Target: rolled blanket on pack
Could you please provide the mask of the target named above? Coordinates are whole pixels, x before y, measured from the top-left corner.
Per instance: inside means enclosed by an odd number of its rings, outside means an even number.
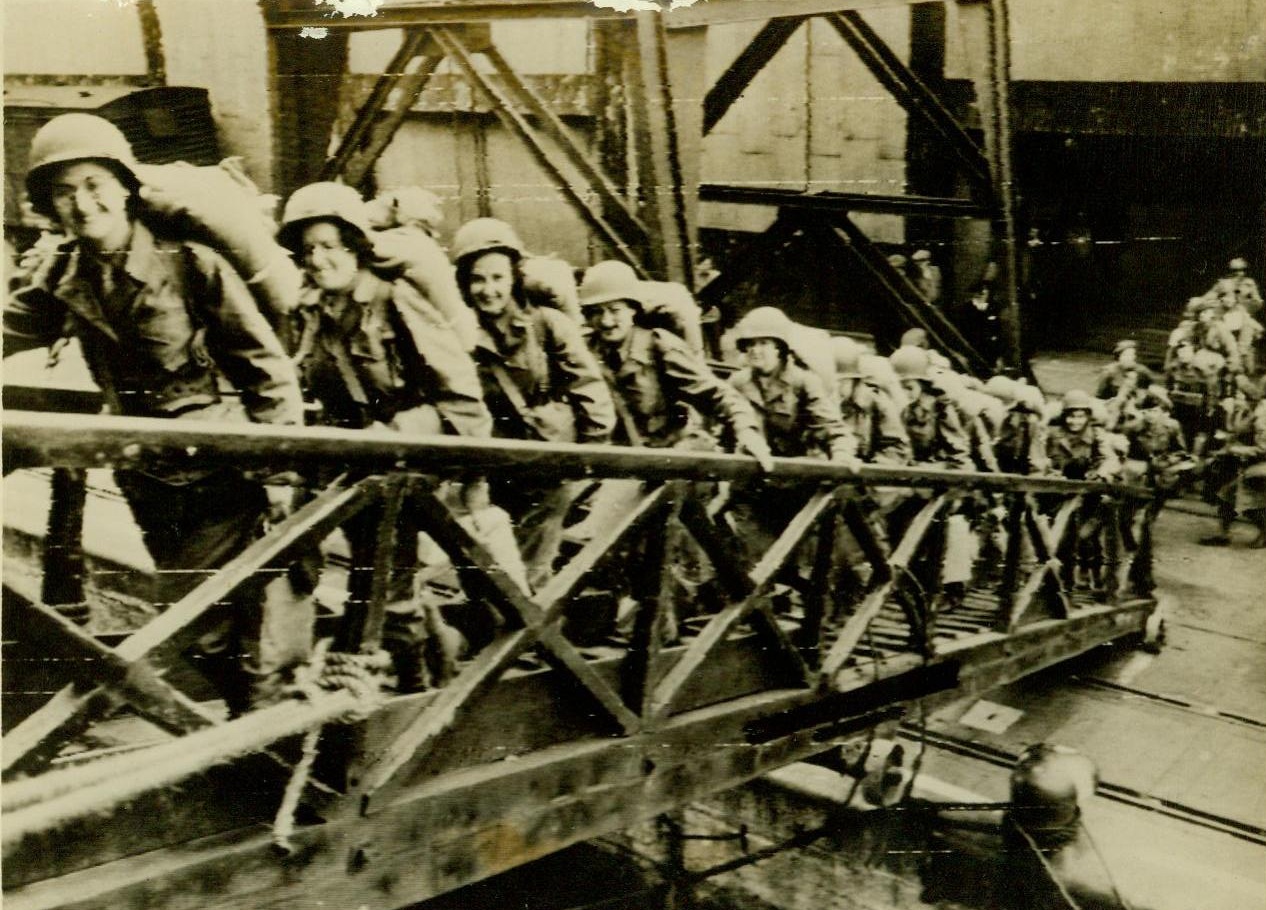
[[[584,319],[580,311],[578,290],[572,265],[564,260],[548,256],[528,256],[522,260],[521,266],[524,279],[524,290],[529,302],[539,306],[545,306],[560,310],[578,323],[583,323]]]
[[[398,274],[415,287],[449,321],[466,351],[474,350],[478,329],[477,317],[463,299],[457,284],[454,269],[444,251],[432,237],[419,227],[399,226],[371,234],[376,261],[374,265],[375,270],[393,277]]]
[[[679,282],[661,281],[643,281],[644,292],[645,319],[648,325],[665,328],[685,340],[689,346],[699,354],[704,354],[704,342],[701,323],[702,311],[687,287]]]
[[[137,175],[141,183],[141,220],[155,232],[165,236],[201,242],[221,253],[248,285],[265,316],[274,324],[297,305],[302,275],[288,252],[276,242],[273,215],[276,197],[261,193],[242,169],[240,158],[229,158],[215,166],[196,166],[183,162],[161,165],[137,165]]]

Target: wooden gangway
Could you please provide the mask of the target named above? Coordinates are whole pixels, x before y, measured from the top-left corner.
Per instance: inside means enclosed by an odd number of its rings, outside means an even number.
[[[50,698],[4,732],[4,898],[12,908],[95,907],[227,908],[310,907],[315,893],[330,906],[399,908],[670,810],[900,721],[908,711],[971,696],[1111,641],[1142,636],[1154,611],[1151,527],[1157,505],[1150,491],[1124,486],[933,469],[864,467],[859,471],[810,459],[780,459],[769,476],[747,457],[678,451],[170,421],[10,411],[3,426],[6,470],[216,465],[335,478],[219,571],[120,640],[102,641],[65,617],[48,597],[50,572],[65,572],[65,515],[40,586],[5,585],[6,627],[23,633],[5,647],[34,649],[64,674]],[[231,719],[182,683],[192,672],[180,655],[236,590],[324,541],[347,520],[372,507],[383,515],[372,573],[371,597],[326,616],[336,647],[364,655],[378,650],[390,585],[397,513],[405,504],[460,572],[468,609],[487,611],[493,631],[438,688],[406,694],[311,686],[283,702]],[[628,509],[596,517],[555,575],[531,595],[517,585],[445,503],[443,482],[488,476],[633,481],[640,485]],[[995,563],[962,598],[947,598],[936,572],[951,517],[967,501],[990,504],[1007,535]],[[802,495],[805,503],[768,548],[755,555],[699,493],[702,485],[760,483]],[[718,581],[719,597],[680,616],[679,635],[666,634],[672,578],[663,558],[670,527],[691,539]],[[608,565],[631,560],[637,611],[630,634],[594,639],[576,632]],[[1093,593],[1073,587],[1065,556],[1090,512],[1098,516],[1106,565],[1102,587]],[[876,535],[867,511],[877,491],[910,491],[920,505],[899,540]],[[153,734],[142,743],[93,751],[94,732],[139,717]],[[841,536],[851,538],[857,594],[844,597],[832,555]],[[788,599],[782,580],[797,561],[808,569],[799,598]]]

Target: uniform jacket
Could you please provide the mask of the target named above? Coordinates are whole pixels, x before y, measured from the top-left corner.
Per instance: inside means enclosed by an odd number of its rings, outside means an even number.
[[[857,455],[857,440],[847,429],[818,375],[788,361],[776,375],[758,376],[749,369],[741,370],[730,378],[730,384],[741,393],[756,412],[773,455],[781,457],[801,457],[816,454],[825,454],[833,460],[846,460]]]
[[[434,408],[448,433],[486,438],[492,434],[492,420],[485,405],[475,364],[448,320],[405,279],[388,281],[363,268],[348,295],[337,295],[307,287],[296,310],[289,317],[288,338],[306,393],[324,407],[321,423],[361,428],[375,422],[390,423],[400,414],[426,405]]]
[[[1058,473],[1069,479],[1083,480],[1093,478],[1104,480],[1113,478],[1119,473],[1120,463],[1107,434],[1102,428],[1089,423],[1080,433],[1074,434],[1061,424],[1054,424],[1048,429],[1047,444],[1047,454],[1052,472]]]
[[[911,447],[899,407],[887,392],[861,380],[852,382],[852,390],[845,390],[842,382],[837,390],[841,416],[846,427],[857,440],[859,457],[864,461],[893,465],[909,464],[911,459]]]
[[[971,454],[970,443],[957,411],[943,395],[922,395],[905,407],[902,418],[911,443],[913,461],[917,464],[938,464],[951,468],[963,470],[973,470],[975,466]]]
[[[1006,411],[994,442],[994,451],[999,470],[1007,473],[1026,474],[1042,474],[1047,471],[1048,465],[1046,446],[1047,427],[1039,415],[1022,406],[1013,406]]]
[[[1127,367],[1118,362],[1114,362],[1103,369],[1099,376],[1095,397],[1102,399],[1110,399],[1117,396],[1131,373],[1136,374],[1138,388],[1146,387],[1157,378],[1152,370],[1141,364],[1137,364]]]
[[[3,318],[7,354],[50,344],[68,333],[79,337],[90,369],[112,411],[131,416],[189,416],[220,403],[218,377],[225,376],[237,390],[248,415],[256,422],[283,424],[302,423],[302,400],[294,367],[242,279],[218,252],[195,242],[158,239],[146,226],[136,221],[123,265],[106,273],[87,250],[70,241],[33,268],[25,284],[11,294]]]
[[[942,287],[942,272],[939,266],[931,264],[917,266],[913,281],[921,296],[930,303],[935,305],[940,302]]]
[[[1237,305],[1223,315],[1223,324],[1234,339],[1242,368],[1248,375],[1254,375],[1257,369],[1256,346],[1263,333],[1263,325],[1250,315],[1243,305]]]
[[[1205,325],[1198,325],[1194,331],[1194,338],[1198,347],[1216,352],[1226,358],[1227,369],[1233,373],[1240,372],[1242,366],[1238,339],[1218,316]]]
[[[510,312],[506,336],[496,339],[489,328],[481,324],[476,339],[475,357],[482,381],[484,398],[493,414],[496,436],[563,439],[544,415],[551,404],[561,404],[574,414],[574,436],[570,441],[597,443],[609,440],[616,424],[615,408],[599,366],[582,337],[578,323],[559,310],[540,307],[515,308]],[[510,399],[497,376],[498,371],[518,389],[518,403]]]
[[[625,409],[642,444],[658,447],[674,446],[700,427],[695,411],[722,424],[734,436],[747,432],[760,432],[757,418],[750,405],[736,389],[716,377],[684,341],[666,330],[634,326],[618,349],[602,348],[596,353],[608,373],[608,382],[617,397],[617,409]],[[625,444],[635,442],[621,414],[614,437]]]

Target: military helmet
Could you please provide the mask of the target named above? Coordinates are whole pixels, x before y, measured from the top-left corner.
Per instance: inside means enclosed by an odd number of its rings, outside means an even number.
[[[473,256],[492,251],[502,252],[517,260],[522,259],[526,254],[525,246],[513,227],[500,219],[485,217],[474,219],[463,224],[452,238],[451,258],[456,263]]]
[[[741,348],[749,342],[763,338],[776,340],[789,350],[791,348],[792,320],[781,310],[770,305],[750,310],[737,324],[734,331],[735,343]]]
[[[906,330],[901,337],[900,342],[900,347],[914,346],[912,347],[927,348],[929,345],[929,337],[927,331],[922,328],[916,327]]]
[[[984,392],[1009,405],[1017,401],[1018,393],[1016,381],[1004,375],[998,374],[990,377],[983,387]]]
[[[129,142],[116,125],[99,116],[82,113],[70,113],[57,116],[45,123],[36,133],[31,142],[29,168],[25,180],[28,195],[35,212],[53,218],[50,182],[59,166],[78,161],[93,161],[108,167],[124,185],[134,192],[139,188],[140,182],[136,174],[137,162]]]
[[[861,360],[864,353],[863,347],[855,340],[846,336],[836,336],[831,339],[831,345],[837,377],[843,379],[853,379],[862,378],[862,371]]]
[[[333,182],[318,182],[301,187],[290,196],[285,205],[277,237],[280,245],[297,252],[302,230],[306,225],[314,221],[327,220],[343,224],[354,229],[364,238],[369,239],[370,227],[365,204],[358,192],[350,186]]]
[[[579,289],[579,302],[582,309],[618,301],[628,301],[644,308],[646,291],[645,286],[631,266],[618,260],[606,260],[589,267],[584,274]]]
[[[929,373],[930,361],[927,351],[923,348],[911,345],[906,345],[897,349],[889,358],[894,371],[900,380],[913,379],[930,381],[931,377]]]
[[[1065,393],[1062,400],[1061,413],[1065,414],[1071,411],[1078,410],[1082,410],[1090,413],[1093,409],[1093,403],[1088,393],[1080,389],[1073,389]]]
[[[915,262],[929,261],[932,258],[929,250],[925,249],[919,249],[914,252],[911,259]]]
[[[1119,357],[1125,350],[1137,350],[1138,345],[1136,341],[1131,339],[1125,339],[1117,342],[1113,348],[1113,355]]]
[[[1248,263],[1243,257],[1235,257],[1228,264],[1228,269],[1233,271],[1238,270],[1248,270]]]

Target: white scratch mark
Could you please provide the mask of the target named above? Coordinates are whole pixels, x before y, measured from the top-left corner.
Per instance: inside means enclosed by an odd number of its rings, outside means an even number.
[[[598,8],[609,9],[618,12],[645,11],[669,11],[694,5],[697,0],[592,0]]]
[[[377,15],[377,10],[384,0],[318,0],[318,5],[332,7],[336,13],[345,18],[356,16],[362,16],[373,17]]]
[[[305,38],[322,39],[328,36],[330,30],[325,27],[303,27],[300,31],[299,38]]]

